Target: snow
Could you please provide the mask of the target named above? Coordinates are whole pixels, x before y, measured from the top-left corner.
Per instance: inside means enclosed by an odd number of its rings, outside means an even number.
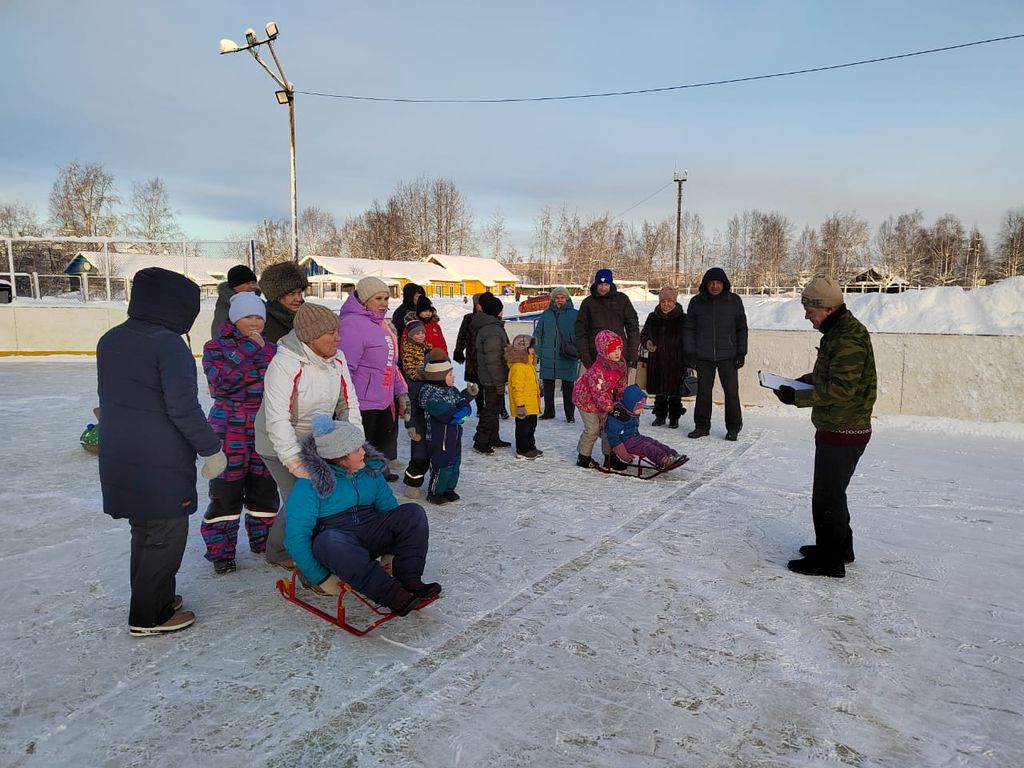
[[[517,277],[496,259],[464,256],[455,256],[444,254],[429,254],[426,259],[437,262],[446,270],[461,280],[478,280],[486,286],[493,287],[498,282],[517,282]]]
[[[916,417],[881,417],[849,490],[858,559],[844,581],[796,576],[784,566],[813,535],[809,511],[814,436],[806,411],[780,407],[747,409],[739,443],[723,441],[722,411],[716,407],[711,437],[687,441],[684,430],[644,429],[692,458],[672,474],[647,482],[600,474],[573,466],[580,427],[558,419],[539,423],[539,461],[516,461],[507,450],[487,458],[465,448],[458,504],[430,507],[431,545],[426,578],[444,583],[444,598],[415,615],[390,622],[363,639],[350,636],[279,598],[273,582],[283,575],[240,546],[237,574],[214,577],[194,519],[177,589],[199,617],[195,627],[171,636],[137,639],[126,634],[129,527],[102,514],[96,460],[76,443],[96,401],[93,359],[0,359],[4,393],[0,411],[11,440],[5,450],[2,657],[0,664],[0,763],[11,766],[347,765],[352,766],[862,766],[1018,766],[1024,764],[1024,622],[1020,594],[1020,544],[1024,531],[1020,495],[1024,424],[982,424]],[[459,302],[437,303],[450,345],[466,307]]]

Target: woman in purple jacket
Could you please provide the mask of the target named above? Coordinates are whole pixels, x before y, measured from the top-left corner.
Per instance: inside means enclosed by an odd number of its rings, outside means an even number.
[[[390,295],[386,284],[377,277],[365,277],[358,282],[339,312],[339,347],[344,353],[357,394],[366,439],[387,458],[393,468],[397,464],[397,422],[409,409],[408,388],[400,370],[398,344],[394,329],[385,319]],[[386,476],[389,481],[395,481],[398,476],[388,469]]]

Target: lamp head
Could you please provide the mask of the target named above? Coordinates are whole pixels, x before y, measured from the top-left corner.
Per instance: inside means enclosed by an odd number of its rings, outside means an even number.
[[[258,40],[256,34],[252,28],[245,29],[245,37],[248,45],[252,46],[257,44]]]
[[[240,47],[233,40],[227,39],[220,39],[219,50],[220,54],[232,53],[240,50]]]
[[[278,35],[278,30],[277,26],[275,22],[271,21],[265,25],[265,30],[267,35],[270,40],[276,39]]]

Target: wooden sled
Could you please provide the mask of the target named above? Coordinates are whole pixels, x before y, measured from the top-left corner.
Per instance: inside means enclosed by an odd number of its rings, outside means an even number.
[[[301,573],[296,569],[288,579],[279,579],[276,583],[277,588],[284,598],[332,624],[356,636],[362,637],[385,623],[399,616],[398,614],[381,609],[353,589],[346,583],[342,583],[340,593],[337,597],[336,615],[333,615],[300,598],[297,593],[297,589],[301,584]],[[379,617],[369,625],[362,628],[357,627],[347,621],[345,599],[347,595],[351,595]],[[421,600],[414,610],[419,610],[437,600],[440,595]]]
[[[599,464],[592,459],[592,467],[605,474],[612,474],[644,480],[650,480],[662,474],[673,470],[688,462],[688,457],[683,455],[674,463],[665,467],[660,466],[651,461],[645,455],[637,455],[635,463],[631,463],[623,470],[612,469],[610,462],[610,456],[605,465]]]

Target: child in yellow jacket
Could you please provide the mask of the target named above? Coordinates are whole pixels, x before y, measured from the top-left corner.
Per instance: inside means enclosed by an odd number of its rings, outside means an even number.
[[[515,417],[515,445],[517,457],[534,460],[543,454],[536,448],[535,433],[538,417],[541,412],[541,391],[536,369],[536,360],[534,350],[534,339],[527,335],[517,335],[505,350],[505,356],[508,364],[509,402],[509,410]]]

